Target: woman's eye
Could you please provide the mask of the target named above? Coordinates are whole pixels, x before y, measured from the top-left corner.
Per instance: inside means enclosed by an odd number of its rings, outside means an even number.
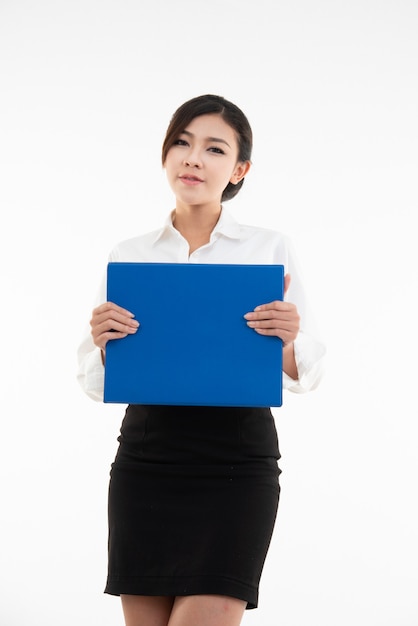
[[[209,150],[217,154],[225,154],[225,153],[221,148],[214,146],[212,147],[210,147]]]
[[[176,139],[178,140],[174,141],[173,145],[177,145],[184,146],[188,145],[186,140],[182,139]]]

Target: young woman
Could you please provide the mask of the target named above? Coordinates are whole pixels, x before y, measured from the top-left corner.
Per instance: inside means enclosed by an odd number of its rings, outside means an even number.
[[[106,593],[121,596],[126,626],[238,626],[246,608],[257,607],[259,582],[275,523],[280,489],[278,461],[280,457],[274,419],[269,409],[257,408],[128,405],[122,424],[117,455],[112,465],[109,494],[109,564]],[[268,302],[245,314],[248,326],[258,333],[283,340],[283,385],[293,392],[306,392],[316,387],[321,377],[324,348],[316,335],[293,253],[287,239],[278,232],[238,224],[222,205],[238,193],[251,166],[252,134],[247,118],[238,107],[221,97],[206,94],[182,104],[171,119],[163,145],[162,160],[176,203],[162,229],[119,243],[110,254],[109,261],[250,264],[284,264],[286,301]],[[102,401],[106,343],[137,332],[141,320],[115,302],[106,302],[104,287],[100,303],[92,312],[91,330],[79,348],[79,380],[87,395]],[[213,323],[223,323],[221,310]],[[190,315],[199,315],[190,302]]]

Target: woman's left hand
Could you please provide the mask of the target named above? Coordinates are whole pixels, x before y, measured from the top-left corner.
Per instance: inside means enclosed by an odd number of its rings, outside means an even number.
[[[280,301],[275,301],[258,306],[251,312],[247,313],[244,317],[247,321],[247,325],[261,335],[276,336],[282,340],[284,345],[291,343],[295,340],[299,332],[300,318],[296,305],[288,302]],[[286,293],[290,283],[290,275],[285,275],[285,287],[284,292]]]

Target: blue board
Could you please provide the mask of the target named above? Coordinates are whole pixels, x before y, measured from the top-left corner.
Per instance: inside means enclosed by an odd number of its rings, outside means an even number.
[[[260,335],[248,327],[243,316],[258,305],[283,299],[284,270],[282,265],[179,264],[175,263],[109,263],[107,275],[107,298],[132,312],[140,323],[138,332],[123,339],[108,341],[106,349],[104,402],[133,404],[239,406],[263,407],[282,406],[282,343],[280,339]]]

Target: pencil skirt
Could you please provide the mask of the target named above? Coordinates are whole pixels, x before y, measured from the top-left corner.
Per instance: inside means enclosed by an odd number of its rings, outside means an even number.
[[[212,407],[178,407],[129,405],[122,423],[117,454],[110,471],[109,504],[108,574],[105,594],[120,595],[179,596],[201,594],[218,594],[238,598],[247,602],[247,609],[258,606],[259,583],[275,523],[280,492],[278,460],[280,456],[274,419],[269,409],[260,408]]]

